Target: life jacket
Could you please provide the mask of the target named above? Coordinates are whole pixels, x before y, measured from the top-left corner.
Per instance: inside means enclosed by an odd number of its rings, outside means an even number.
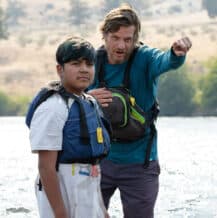
[[[156,99],[154,103],[150,110],[145,113],[136,102],[136,98],[132,96],[130,89],[130,72],[132,63],[139,47],[140,46],[136,46],[128,60],[125,70],[123,83],[117,87],[108,87],[104,77],[104,65],[106,58],[107,53],[104,47],[102,45],[97,51],[96,73],[96,77],[99,82],[99,87],[105,87],[112,92],[112,102],[106,107],[102,108],[105,115],[107,119],[111,122],[112,130],[112,141],[117,142],[123,143],[127,143],[135,141],[140,139],[144,137],[147,132],[149,133],[149,138],[146,152],[145,163],[146,168],[149,164],[149,161],[153,140],[156,134],[155,121],[159,112],[159,105]]]
[[[55,93],[57,93],[63,98],[66,103],[68,110],[68,117],[63,129],[63,137],[62,150],[58,152],[57,166],[60,163],[88,163],[95,164],[108,154],[110,147],[110,128],[109,124],[105,119],[102,112],[95,99],[91,96],[85,94],[84,99],[82,99],[72,94],[66,92],[59,82],[53,82],[47,87],[42,88],[39,92],[34,98],[29,107],[26,117],[26,125],[30,127],[31,122],[34,112],[38,106],[48,98]],[[69,108],[68,104],[68,99],[73,98],[74,102]]]

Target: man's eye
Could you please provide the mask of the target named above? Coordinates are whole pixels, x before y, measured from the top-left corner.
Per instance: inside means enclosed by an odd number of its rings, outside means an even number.
[[[132,41],[131,39],[125,39],[125,42],[128,43]]]
[[[111,38],[115,41],[119,40],[118,39],[118,37],[114,36]]]

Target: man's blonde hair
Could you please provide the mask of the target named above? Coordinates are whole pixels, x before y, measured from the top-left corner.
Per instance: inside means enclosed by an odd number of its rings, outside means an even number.
[[[103,36],[103,37],[108,33],[110,32],[113,33],[119,30],[121,26],[127,27],[132,25],[135,26],[134,41],[134,42],[138,42],[140,29],[141,29],[141,24],[136,12],[135,11],[130,5],[125,3],[126,4],[123,4],[119,7],[111,10],[105,17],[101,25],[100,30]]]

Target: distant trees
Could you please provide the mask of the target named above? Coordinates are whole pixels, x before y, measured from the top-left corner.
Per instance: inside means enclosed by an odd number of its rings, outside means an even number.
[[[192,115],[217,116],[217,62],[217,58],[216,58],[209,61],[208,66],[209,71],[208,74],[201,78],[195,85],[188,75],[189,70],[185,66],[174,71],[169,72],[164,75],[160,77],[158,95],[161,110],[160,114],[165,116],[188,116]],[[197,95],[199,93],[199,100]],[[197,103],[196,101],[196,97],[197,96]]]
[[[69,0],[71,8],[69,12],[69,23],[73,24],[80,25],[87,22],[86,21],[90,18],[90,9],[86,3],[81,1],[75,0]]]
[[[7,28],[9,26],[16,26],[19,24],[19,20],[20,18],[25,16],[26,14],[24,5],[16,0],[7,0],[7,7],[4,12],[0,4],[0,39],[3,38],[7,38],[9,34],[8,35]]]
[[[105,0],[104,3],[103,8],[104,6],[104,11],[107,12],[114,8],[118,7],[123,1],[121,0],[111,0],[109,1]]]
[[[7,24],[11,26],[15,26],[19,24],[19,22],[20,18],[24,17],[26,14],[24,4],[21,4],[23,3],[16,1],[18,0],[8,0],[7,3],[6,16]]]
[[[179,13],[183,10],[182,9],[180,5],[172,5],[172,6],[168,8],[168,13],[171,14]]]
[[[202,92],[201,103],[202,109],[204,114],[209,115],[213,115],[217,116],[217,58],[212,60],[209,68],[210,70],[208,74],[203,80],[201,84],[202,84]]]
[[[3,92],[0,91],[0,116],[10,116],[23,115],[26,113],[29,101],[29,98],[27,97],[18,97],[16,96],[12,97],[7,95]]]
[[[194,99],[195,91],[193,87],[192,88],[192,83],[188,77],[186,73],[186,67],[185,67],[180,68],[180,69],[169,72],[164,75],[161,76],[159,83],[159,87],[158,96],[160,104],[161,111],[160,115],[173,116],[185,116],[190,115],[193,113],[195,106],[193,99]]]
[[[8,34],[6,29],[5,18],[4,12],[2,8],[1,9],[1,4],[0,7],[0,39],[2,39],[7,38]]]
[[[91,21],[91,17],[94,16],[98,18],[100,20],[102,20],[107,12],[114,8],[118,7],[119,6],[123,3],[127,3],[131,5],[134,8],[141,14],[149,5],[149,0],[144,1],[136,0],[130,0],[126,1],[122,0],[109,0],[111,1],[104,0],[104,1],[100,7],[95,8],[91,8],[88,4],[81,0],[69,0],[70,7],[69,16],[69,23],[79,25],[84,24],[89,22],[87,21]]]
[[[217,1],[215,0],[202,0],[202,4],[203,6],[207,11],[209,16],[212,17],[212,18],[217,16]]]
[[[9,97],[5,94],[1,92],[0,93],[0,116],[11,115],[15,114],[15,108],[13,106],[12,100],[8,98]]]
[[[111,0],[109,1],[105,0],[104,3],[104,11],[108,12],[110,10],[119,6],[123,3],[127,3],[129,4],[141,14],[142,14],[142,13],[149,5],[149,0],[144,1],[138,0],[126,0],[128,1],[120,0]]]
[[[5,94],[0,92],[0,104],[1,102],[0,107],[0,116],[2,116],[8,114],[8,109],[10,108],[9,104],[10,106],[10,102]]]

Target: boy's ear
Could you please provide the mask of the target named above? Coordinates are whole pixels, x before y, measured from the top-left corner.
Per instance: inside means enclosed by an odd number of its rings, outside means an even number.
[[[59,64],[57,64],[56,67],[58,76],[61,78],[63,77],[63,72],[64,72],[63,68],[64,67]]]

